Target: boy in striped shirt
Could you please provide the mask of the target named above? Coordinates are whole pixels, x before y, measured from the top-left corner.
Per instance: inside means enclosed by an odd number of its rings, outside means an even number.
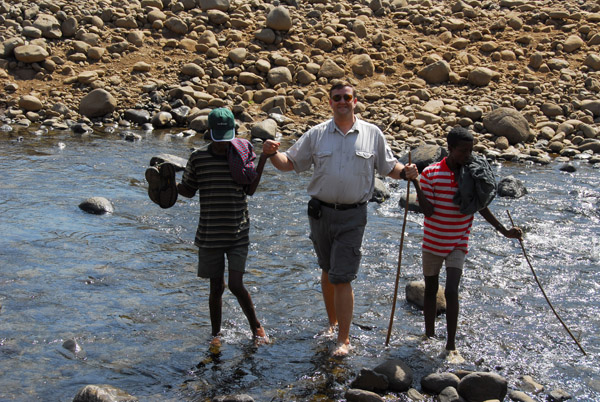
[[[457,180],[461,167],[467,163],[473,150],[473,136],[464,127],[455,127],[448,133],[447,140],[449,155],[441,161],[424,168],[419,181],[414,181],[420,207],[425,215],[422,251],[422,261],[425,280],[424,314],[425,322],[425,336],[435,337],[436,298],[441,267],[445,262],[446,268],[446,283],[445,294],[446,302],[447,342],[443,353],[449,361],[457,363],[464,361],[456,349],[455,340],[459,308],[458,290],[465,258],[468,251],[468,241],[474,215],[462,215],[457,204],[453,204],[453,198],[458,188]],[[486,206],[478,212],[495,228],[507,238],[520,238],[522,234],[521,228],[513,227],[508,230],[498,221]]]

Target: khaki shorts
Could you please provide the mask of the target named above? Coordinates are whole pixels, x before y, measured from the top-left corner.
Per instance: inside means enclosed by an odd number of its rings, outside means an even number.
[[[245,272],[245,268],[248,252],[248,245],[241,246],[235,246],[227,248],[204,248],[200,247],[198,250],[198,267],[197,276],[204,278],[218,278],[224,275],[225,265],[225,257],[227,257],[228,268],[230,271]]]
[[[446,268],[450,267],[453,268],[463,269],[466,253],[461,250],[454,250],[445,257],[440,256],[424,251],[422,253],[422,263],[424,276],[436,276],[440,273],[442,265],[445,263]]]
[[[341,211],[326,207],[321,208],[322,216],[318,219],[309,216],[310,230],[311,228],[310,238],[313,244],[320,268],[328,273],[329,282],[333,284],[349,283],[356,279],[362,257],[361,246],[364,232],[367,221],[367,204],[354,208]]]

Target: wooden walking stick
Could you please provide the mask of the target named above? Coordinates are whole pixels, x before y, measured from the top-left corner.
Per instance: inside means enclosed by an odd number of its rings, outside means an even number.
[[[392,308],[386,339],[385,346],[388,346],[391,334],[395,312],[400,272],[402,258],[402,254],[404,237],[405,229],[407,218],[407,214],[409,206],[410,180],[407,180],[406,202],[404,210],[404,219],[402,227],[401,238],[399,248],[399,252],[397,270],[395,281],[395,285]],[[411,164],[411,154],[409,151],[408,156],[408,163]]]
[[[553,312],[560,322],[564,328],[575,342],[583,354],[588,355],[583,348],[563,321],[551,303],[544,290],[528,257],[524,247],[523,242],[521,238],[518,238],[519,242],[525,258],[532,272],[536,282],[548,304]],[[510,213],[507,209],[507,213],[513,227],[514,227],[514,223]]]

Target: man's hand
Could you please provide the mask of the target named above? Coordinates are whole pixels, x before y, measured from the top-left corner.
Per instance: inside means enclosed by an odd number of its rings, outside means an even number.
[[[266,140],[263,144],[263,154],[268,157],[273,155],[277,153],[279,149],[281,143],[276,141],[268,139],[270,140]]]
[[[417,166],[414,164],[406,164],[404,170],[405,174],[402,175],[405,176],[405,180],[411,181],[416,179],[417,178],[419,174]]]

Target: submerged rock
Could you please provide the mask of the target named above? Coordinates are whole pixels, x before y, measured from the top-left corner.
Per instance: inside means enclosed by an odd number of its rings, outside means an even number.
[[[79,208],[88,213],[100,215],[100,214],[113,213],[114,209],[112,203],[107,199],[103,197],[92,197],[85,200],[79,204]]]

